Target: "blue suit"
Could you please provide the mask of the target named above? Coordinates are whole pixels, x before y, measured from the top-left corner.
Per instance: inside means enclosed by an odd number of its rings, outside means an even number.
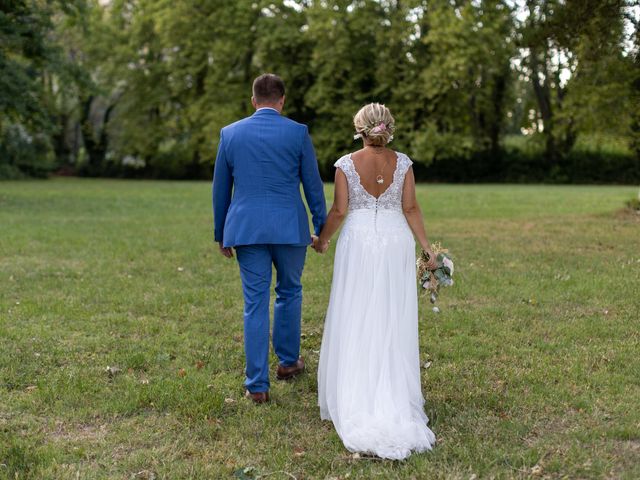
[[[300,192],[301,182],[312,217],[315,233],[319,233],[326,219],[326,204],[316,158],[307,127],[282,116],[274,109],[260,109],[253,115],[223,128],[220,135],[213,182],[214,237],[226,247],[235,247],[243,286],[244,302],[244,328],[246,363],[246,388],[253,393],[269,390],[269,307],[272,264],[276,270],[276,299],[274,309],[273,344],[281,365],[287,366],[295,364],[299,355],[302,294],[301,278],[307,247],[311,242],[308,217]]]

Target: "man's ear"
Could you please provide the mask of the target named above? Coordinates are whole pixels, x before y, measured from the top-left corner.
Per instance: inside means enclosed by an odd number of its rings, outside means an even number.
[[[255,97],[252,96],[251,99],[251,103],[254,108],[257,108],[257,104],[255,100]]]

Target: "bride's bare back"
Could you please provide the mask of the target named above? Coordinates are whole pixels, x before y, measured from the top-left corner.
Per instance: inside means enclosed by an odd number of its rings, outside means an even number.
[[[363,188],[373,197],[378,198],[387,190],[393,181],[393,178],[397,165],[398,158],[395,152],[385,147],[370,148],[372,147],[359,150],[350,155],[356,171],[360,178],[360,182]]]
[[[315,250],[323,254],[328,248],[330,239],[346,217],[350,208],[361,209],[388,209],[402,211],[408,224],[423,250],[430,252],[431,248],[426,235],[422,214],[416,198],[415,179],[409,157],[401,153],[397,153],[385,146],[392,140],[395,127],[394,120],[389,110],[383,105],[372,103],[361,108],[354,118],[355,137],[363,140],[363,148],[338,160],[335,177],[334,202],[321,233],[314,241],[313,246]],[[398,177],[398,184],[393,184],[396,173]],[[436,258],[432,253],[429,257]]]

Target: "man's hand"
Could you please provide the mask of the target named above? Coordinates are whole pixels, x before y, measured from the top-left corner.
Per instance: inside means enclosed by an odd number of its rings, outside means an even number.
[[[233,250],[231,247],[224,247],[222,242],[219,242],[219,247],[220,253],[224,256],[228,258],[232,258],[234,257]]]
[[[318,244],[319,240],[318,236],[314,235],[311,235],[312,242],[310,246],[313,249],[317,252]]]
[[[324,254],[328,249],[329,245],[329,241],[323,241],[318,237],[314,235],[312,238],[313,244],[312,242],[312,247],[316,252],[320,254]]]

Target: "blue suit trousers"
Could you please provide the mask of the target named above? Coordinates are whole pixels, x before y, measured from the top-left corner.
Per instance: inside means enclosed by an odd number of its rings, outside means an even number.
[[[274,308],[274,319],[272,339],[274,350],[279,360],[280,365],[287,366],[295,364],[300,354],[302,291],[301,277],[303,271],[307,247],[303,246],[267,244],[239,246],[235,247],[242,282],[244,299],[244,337],[246,361],[246,377],[245,386],[251,393],[268,391],[270,386],[269,377],[270,289],[273,265],[276,271],[276,298]]]

